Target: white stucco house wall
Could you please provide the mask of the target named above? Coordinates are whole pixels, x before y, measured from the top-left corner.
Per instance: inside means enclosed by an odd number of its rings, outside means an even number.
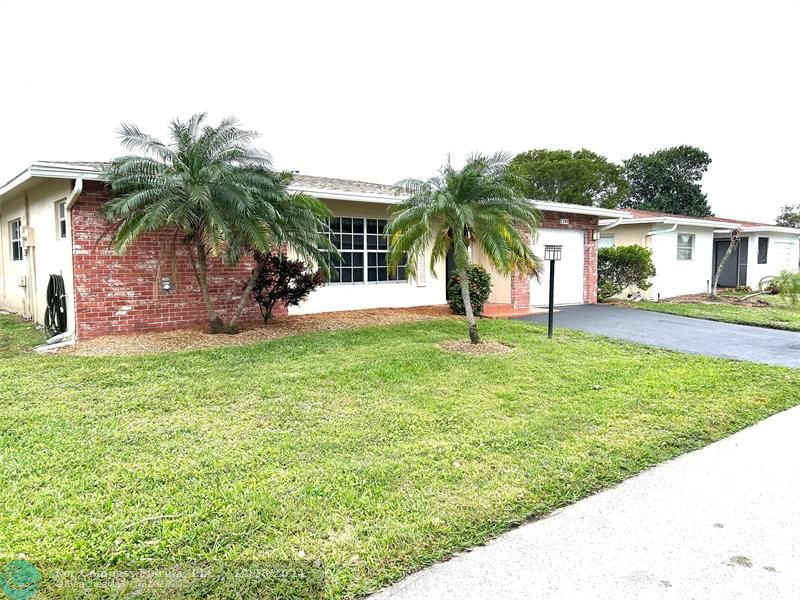
[[[648,211],[628,210],[629,216],[615,220],[601,220],[600,247],[636,244],[651,249],[656,275],[652,280],[652,287],[641,293],[647,299],[668,298],[688,294],[704,293],[709,291],[717,268],[728,247],[732,230],[738,229],[741,233],[741,242],[725,267],[719,283],[720,287],[749,287],[755,289],[764,277],[776,275],[785,270],[797,271],[800,266],[800,230],[760,223],[713,217],[697,218]]]

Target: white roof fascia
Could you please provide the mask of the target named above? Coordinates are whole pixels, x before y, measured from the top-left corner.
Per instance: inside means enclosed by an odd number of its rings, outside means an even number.
[[[535,207],[542,211],[581,214],[615,219],[629,217],[630,213],[619,210],[572,204],[535,200],[531,200]]]
[[[0,187],[0,200],[12,193],[15,189],[35,178],[77,179],[80,178],[90,180],[101,180],[102,171],[93,167],[56,163],[38,162],[33,164],[5,184]]]
[[[747,233],[753,233],[760,232],[782,234],[800,237],[800,229],[787,227],[763,225],[761,226],[748,226],[742,227],[742,232]]]
[[[0,198],[4,197],[5,195],[26,182],[32,178],[31,169],[27,168],[16,176],[0,187]]]
[[[55,178],[65,178],[69,179],[80,178],[91,180],[101,180],[102,176],[102,170],[90,166],[56,163],[39,162],[31,165],[29,170],[32,177]]]
[[[659,223],[672,225],[675,224],[679,226],[692,227],[714,228],[727,230],[732,230],[737,228],[741,228],[741,224],[687,218],[673,217],[642,217],[638,218],[625,219],[613,227],[638,224],[655,224]]]

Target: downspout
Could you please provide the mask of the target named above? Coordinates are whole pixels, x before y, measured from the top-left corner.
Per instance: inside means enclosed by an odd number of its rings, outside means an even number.
[[[30,237],[31,224],[28,193],[25,193],[24,198],[25,239],[24,244],[24,248],[26,263],[26,287],[25,291],[28,314],[23,314],[24,318],[30,318],[35,324],[38,313],[36,281],[36,264],[35,239],[34,245],[30,245],[29,235]]]
[[[676,223],[669,228],[660,230],[657,230],[648,232],[643,236],[642,241],[642,247],[646,247],[647,238],[652,236],[665,234],[673,232],[677,230],[678,224]],[[662,293],[658,292],[657,296],[659,303],[661,294]]]
[[[601,233],[602,232],[615,227],[621,223],[623,221],[624,217],[622,217],[600,228]]]
[[[660,230],[652,231],[645,234],[643,238],[643,246],[645,246],[646,239],[652,236],[670,233],[676,231],[678,224],[674,224],[671,228]]]
[[[66,209],[70,210],[77,200],[79,196],[82,192],[83,186],[83,178],[77,178],[74,185],[73,189],[68,196],[66,200]]]
[[[72,291],[71,298],[67,298],[72,309],[68,323],[67,331],[48,339],[45,343],[49,345],[70,340],[74,337],[76,329],[76,321],[77,311],[75,303],[74,282],[73,246],[74,242],[72,231],[72,220],[71,209],[82,192],[83,186],[83,178],[77,178],[73,188],[66,200],[66,206],[65,213],[69,220],[69,241],[71,245],[69,255],[69,268],[72,279]]]

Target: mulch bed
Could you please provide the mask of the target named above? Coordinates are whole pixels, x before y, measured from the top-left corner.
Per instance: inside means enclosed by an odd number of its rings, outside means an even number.
[[[96,337],[63,348],[58,352],[88,356],[149,354],[246,345],[299,334],[347,329],[373,325],[384,325],[449,318],[464,318],[454,316],[447,306],[424,306],[410,308],[388,309],[375,309],[311,314],[275,318],[266,325],[262,323],[242,324],[242,331],[233,335],[220,334],[214,335],[199,329],[188,329],[125,335]]]
[[[693,294],[689,295],[679,296],[667,299],[661,299],[662,303],[682,304],[687,303],[716,304],[725,304],[741,306],[756,307],[768,307],[770,304],[761,299],[756,297],[743,301],[740,296],[718,295],[716,299],[711,300],[708,294]]]
[[[479,344],[473,344],[468,341],[448,341],[440,344],[439,346],[442,350],[450,352],[473,355],[485,355],[506,353],[512,351],[514,347],[495,341],[483,341]]]

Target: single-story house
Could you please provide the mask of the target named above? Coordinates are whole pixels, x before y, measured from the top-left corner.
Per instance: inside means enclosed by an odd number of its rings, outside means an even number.
[[[800,230],[761,223],[713,217],[701,218],[638,210],[628,210],[629,215],[622,218],[601,220],[600,247],[637,244],[651,249],[656,272],[651,288],[643,292],[643,297],[653,299],[708,292],[712,284],[714,275],[730,243],[731,232],[737,228],[741,233],[740,244],[726,264],[719,281],[719,286],[730,288],[747,286],[756,290],[762,277],[779,274],[783,270],[797,270],[800,262]]]
[[[103,164],[94,162],[36,162],[0,188],[0,309],[16,312],[41,323],[47,307],[47,285],[51,274],[63,276],[66,300],[67,337],[84,337],[196,326],[207,320],[189,256],[171,232],[159,232],[144,236],[123,256],[115,256],[108,246],[108,226],[100,210],[111,194],[102,180]],[[442,304],[446,301],[447,260],[432,273],[426,260],[415,281],[407,278],[401,268],[395,278],[386,268],[386,241],[382,235],[391,207],[401,198],[393,186],[338,179],[297,175],[291,187],[318,197],[328,205],[335,216],[331,226],[344,259],[337,271],[337,280],[314,292],[301,306],[288,309],[292,314],[388,307],[407,307]],[[561,304],[596,302],[596,274],[599,219],[620,219],[626,213],[600,208],[536,201],[544,216],[538,238],[531,243],[541,256],[544,244],[562,244],[564,251],[556,281],[555,300]],[[538,283],[520,275],[504,276],[492,271],[494,287],[490,301],[519,309],[547,303],[547,273]],[[222,316],[230,313],[238,301],[252,265],[245,261],[232,268],[215,261],[210,268],[210,292]],[[258,319],[257,308],[251,305],[245,318]],[[488,264],[477,250],[472,260]]]

